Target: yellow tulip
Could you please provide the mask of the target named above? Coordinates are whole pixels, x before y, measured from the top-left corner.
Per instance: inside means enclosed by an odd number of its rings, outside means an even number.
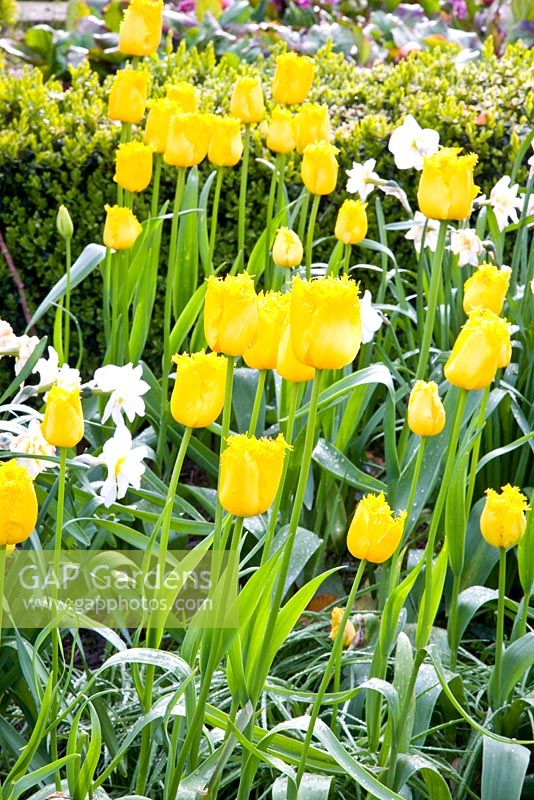
[[[336,157],[338,150],[332,145],[325,142],[317,142],[319,143],[309,145],[305,148],[301,168],[301,176],[305,186],[311,194],[322,195],[329,194],[334,191],[337,182],[338,170],[338,165]]]
[[[300,108],[295,121],[296,143],[296,148],[299,153],[303,153],[307,145],[323,141],[329,142],[331,137],[331,128],[328,110],[327,106],[314,104],[305,104]]]
[[[339,210],[337,217],[335,228],[335,234],[336,238],[346,244],[358,244],[365,238],[368,228],[368,223],[366,211],[367,203],[363,203],[358,199],[356,200],[345,200]]]
[[[258,306],[254,283],[248,272],[243,272],[235,276],[228,275],[223,279],[212,276],[208,277],[204,311],[204,329],[206,340],[212,350],[232,356],[241,356],[256,341],[258,333]]]
[[[417,380],[411,392],[408,405],[408,425],[411,431],[421,437],[433,436],[441,433],[445,425],[446,417],[444,408],[438,393],[438,388],[436,382],[426,382]]]
[[[190,167],[200,164],[206,156],[211,135],[211,124],[210,119],[207,115],[198,113],[182,113],[171,116],[167,141],[167,147],[164,154],[164,162],[179,167]]]
[[[215,117],[213,125],[212,134],[209,144],[208,151],[208,158],[210,162],[219,167],[226,167],[235,166],[239,161],[243,152],[243,144],[241,134],[241,121],[234,117]]]
[[[345,610],[344,608],[336,607],[331,610],[331,626],[330,639],[336,640]],[[350,619],[346,623],[343,633],[343,647],[350,647],[356,636],[356,630]]]
[[[166,90],[166,94],[167,98],[178,105],[182,113],[195,113],[198,109],[198,100],[196,88],[188,82],[183,81],[176,84],[167,85]]]
[[[272,113],[268,128],[266,144],[268,148],[274,152],[283,154],[288,153],[294,150],[296,146],[296,118],[286,109],[276,106]]]
[[[474,184],[473,171],[478,159],[475,154],[459,155],[461,148],[442,148],[433,155],[425,158],[417,195],[419,207],[422,213],[431,219],[446,220],[461,220],[466,219],[471,215],[473,201],[479,192],[479,188]]]
[[[161,40],[162,30],[163,0],[132,0],[125,12],[119,31],[119,49],[124,55],[141,56],[148,56],[154,54],[157,50]]]
[[[357,506],[347,537],[347,547],[351,554],[356,558],[370,561],[374,563],[382,563],[391,557],[400,543],[407,514],[404,510],[395,517],[382,492],[378,495],[370,494],[364,496]]]
[[[177,365],[176,378],[171,398],[171,412],[174,419],[185,426],[196,428],[209,426],[215,421],[222,411],[225,398],[225,386],[227,367],[227,359],[214,353],[206,353],[202,351],[194,354],[173,355],[173,362]]]
[[[275,101],[286,105],[299,104],[304,102],[312,86],[315,67],[312,59],[305,56],[299,56],[295,53],[291,52],[277,56],[272,88],[272,94]]]
[[[114,181],[123,189],[130,192],[140,192],[145,190],[149,186],[152,176],[152,150],[150,146],[137,141],[132,141],[118,145]]]
[[[496,314],[501,314],[510,279],[511,270],[508,266],[500,269],[495,265],[487,263],[482,263],[464,284],[463,309],[468,314],[475,310],[489,309]]]
[[[15,551],[16,547],[16,545],[8,545],[10,544],[6,545],[6,555],[10,555]]]
[[[14,458],[8,461],[0,463],[0,547],[6,546],[10,547],[26,540],[30,535],[35,527],[38,514],[38,506],[32,478],[26,467],[19,465]]]
[[[154,152],[159,153],[164,153],[167,147],[167,143],[171,116],[179,112],[180,108],[178,104],[167,98],[159,98],[149,103],[149,111],[145,125],[144,142],[151,147]]]
[[[281,479],[285,454],[290,448],[281,433],[276,439],[260,439],[243,434],[230,436],[227,441],[227,446],[221,455],[220,470],[219,501],[224,509],[235,516],[250,517],[264,513],[274,501]]]
[[[141,70],[125,69],[117,72],[113,81],[110,93],[108,107],[108,115],[109,119],[123,122],[134,123],[140,122],[145,112],[147,101],[149,81],[149,74]]]
[[[511,354],[510,327],[507,321],[488,310],[472,312],[460,332],[444,369],[445,378],[454,385],[469,390],[485,389],[494,379],[499,366],[506,366],[505,359]]]
[[[289,293],[273,292],[267,292],[266,294],[260,293],[257,298],[258,312],[258,335],[256,341],[243,355],[244,362],[251,368],[262,370],[276,368],[278,357],[278,348],[280,337],[284,322],[288,320],[291,297]]]
[[[251,124],[260,122],[263,118],[265,113],[265,109],[262,85],[260,79],[256,77],[240,77],[236,82],[232,92],[230,104],[230,111],[233,116],[238,118],[246,124]]]
[[[297,233],[290,229],[283,227],[278,229],[275,238],[272,250],[272,257],[276,266],[286,268],[292,268],[300,265],[303,257],[303,248],[302,243]]]
[[[123,208],[120,206],[104,206],[106,213],[106,222],[104,226],[104,244],[112,250],[127,250],[135,244],[135,241],[143,229],[135,214],[128,208]]]
[[[315,369],[300,362],[296,357],[292,346],[290,326],[288,320],[282,330],[278,348],[276,371],[284,380],[295,383],[304,382],[313,380],[315,373]]]
[[[508,548],[515,545],[521,540],[526,528],[526,518],[525,513],[528,507],[528,500],[517,487],[507,484],[501,488],[501,494],[492,489],[486,490],[486,499],[480,520],[480,527],[483,538],[492,546]]]
[[[358,353],[361,342],[361,325],[360,308],[357,284],[346,276],[338,279],[330,276],[312,281],[304,281],[297,277],[293,283],[291,309],[290,313],[292,346],[297,359],[304,364],[320,369],[338,369],[351,363]]]
[[[79,385],[74,383],[70,384],[58,380],[47,393],[44,419],[41,427],[44,438],[48,443],[57,447],[71,448],[76,446],[84,436],[84,421],[81,403]]]

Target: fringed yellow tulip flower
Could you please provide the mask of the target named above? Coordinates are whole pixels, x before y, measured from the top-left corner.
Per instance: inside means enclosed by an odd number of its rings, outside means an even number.
[[[173,355],[173,360],[177,367],[176,378],[171,398],[171,412],[174,419],[185,426],[193,428],[205,427],[211,425],[221,413],[224,405],[225,395],[225,384],[227,368],[227,359],[214,353],[207,353],[203,351],[192,354]]]
[[[160,154],[166,152],[171,116],[180,112],[180,108],[178,104],[167,98],[159,98],[149,103],[149,111],[145,125],[144,142],[151,147],[153,151]]]
[[[300,56],[290,51],[277,57],[272,87],[272,95],[276,102],[286,105],[300,104],[305,101],[312,86],[315,67],[313,60],[305,56]]]
[[[285,323],[289,318],[289,310],[291,298],[289,293],[273,292],[267,292],[266,294],[260,293],[257,298],[258,312],[258,335],[255,342],[243,355],[243,359],[248,366],[255,369],[263,370],[276,368],[278,359],[278,347],[281,333]]]
[[[526,518],[525,513],[528,507],[528,500],[517,487],[507,484],[501,488],[501,494],[491,488],[486,491],[486,501],[480,519],[480,527],[483,538],[492,546],[507,548],[515,545],[521,540],[526,528]]]
[[[335,228],[335,234],[336,238],[346,244],[358,244],[365,238],[368,228],[368,223],[366,211],[367,203],[363,203],[358,199],[356,200],[345,200],[339,210],[337,217]]]
[[[84,436],[84,421],[80,395],[80,380],[77,371],[63,367],[59,374],[57,382],[51,388],[46,397],[45,415],[42,425],[42,433],[48,443],[57,447],[71,448],[76,446]]]
[[[510,267],[504,267],[500,269],[495,265],[487,263],[482,263],[464,284],[463,308],[467,315],[475,310],[488,309],[499,315],[502,310],[506,294],[508,290],[511,272]]]
[[[244,124],[252,124],[260,122],[263,118],[265,113],[265,109],[262,85],[260,79],[256,77],[240,77],[236,82],[233,89],[230,105],[230,111],[233,116],[239,118]]]
[[[276,370],[281,377],[289,382],[298,383],[313,380],[315,373],[315,369],[300,362],[296,357],[293,348],[291,338],[290,325],[287,321],[282,330],[278,350]]]
[[[286,268],[292,268],[300,265],[303,257],[303,245],[297,233],[290,229],[283,227],[278,229],[273,245],[272,252],[272,257],[276,266]]]
[[[130,209],[118,206],[113,206],[105,205],[106,218],[103,236],[103,240],[106,247],[116,250],[122,250],[131,248],[142,231],[142,227],[133,213]]]
[[[360,308],[357,284],[346,276],[338,279],[330,276],[312,281],[304,281],[297,277],[293,283],[291,309],[290,313],[292,346],[297,359],[306,365],[321,369],[338,369],[351,363],[357,354],[361,343],[361,325]]]
[[[329,142],[331,137],[331,128],[328,110],[327,106],[314,104],[305,104],[300,108],[295,121],[296,143],[296,148],[299,153],[303,153],[305,149],[308,145],[323,141]]]
[[[507,365],[511,352],[510,327],[507,321],[489,310],[472,312],[460,332],[444,369],[445,376],[450,383],[467,390],[478,390],[487,387],[494,379],[498,368]]]
[[[282,154],[292,152],[296,147],[296,118],[286,109],[279,107],[275,107],[271,116],[268,129],[266,143],[268,148],[274,152]]]
[[[208,277],[204,311],[204,330],[207,343],[212,350],[232,356],[241,356],[256,341],[258,333],[258,312],[257,297],[253,281],[246,271],[234,276],[228,275],[223,279],[212,276]]]
[[[197,113],[179,114],[171,116],[167,141],[167,147],[164,154],[164,161],[171,165],[179,167],[190,167],[200,164],[207,155],[211,134],[211,121],[208,115]]]
[[[411,392],[408,405],[408,425],[411,431],[417,435],[423,437],[438,435],[444,428],[446,419],[445,410],[438,393],[438,388],[436,382],[426,382],[417,380]]]
[[[301,176],[305,186],[311,194],[322,195],[327,195],[334,191],[337,182],[338,170],[338,165],[336,157],[338,150],[332,145],[325,142],[317,142],[319,143],[309,145],[305,148],[301,168]]]
[[[166,94],[167,98],[178,105],[182,113],[195,113],[198,109],[198,99],[196,87],[188,82],[183,81],[176,84],[167,85],[166,90]]]
[[[220,470],[219,500],[224,509],[235,516],[250,517],[264,513],[274,501],[281,479],[286,451],[290,449],[282,434],[275,439],[260,439],[246,435],[235,435],[228,438],[226,448],[221,455]]]
[[[241,121],[234,117],[215,117],[208,149],[208,158],[210,162],[219,167],[228,167],[235,166],[239,161],[243,152],[243,143],[241,133]]]
[[[331,610],[331,624],[330,639],[335,641],[339,630],[345,610],[344,608],[336,607]],[[346,624],[343,633],[343,646],[348,647],[352,644],[356,636],[356,630],[353,623],[349,619]]]
[[[157,50],[161,40],[162,30],[163,0],[132,0],[125,12],[119,31],[119,49],[124,55],[141,56],[148,56],[154,54]]]
[[[152,163],[153,159],[151,146],[135,141],[124,143],[119,145],[117,152],[114,180],[122,189],[131,192],[140,192],[145,190],[149,186],[152,176]]]
[[[374,563],[383,563],[392,556],[401,540],[407,514],[404,510],[395,517],[382,492],[378,495],[370,494],[364,496],[357,506],[347,537],[347,546],[350,553],[356,558],[370,561]]]
[[[12,546],[25,541],[31,534],[36,524],[38,513],[38,506],[32,478],[27,468],[18,464],[16,459],[0,463],[0,547],[8,545],[8,552],[12,552]]]
[[[146,109],[149,83],[149,74],[141,70],[125,69],[117,72],[113,81],[109,97],[108,112],[109,119],[130,123],[139,123],[143,117]]]
[[[466,219],[471,215],[473,201],[479,192],[479,188],[474,184],[473,171],[478,159],[475,154],[459,155],[461,148],[442,148],[433,155],[425,158],[417,195],[420,210],[427,218],[442,220],[461,220]]]

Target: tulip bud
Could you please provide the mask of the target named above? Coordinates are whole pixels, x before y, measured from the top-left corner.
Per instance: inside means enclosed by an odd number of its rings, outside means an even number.
[[[305,56],[300,56],[290,51],[277,57],[272,87],[272,94],[275,101],[286,105],[299,104],[304,102],[312,86],[315,67],[313,60]]]
[[[167,98],[159,98],[149,103],[150,109],[147,118],[145,127],[144,140],[145,144],[151,147],[154,152],[159,153],[164,153],[167,147],[167,143],[171,118],[172,114],[179,113],[180,109],[179,105]]]
[[[328,110],[327,106],[314,104],[305,104],[300,108],[295,120],[296,142],[296,148],[299,153],[303,153],[307,145],[323,141],[329,142],[331,138],[331,128]]]
[[[420,210],[427,218],[442,220],[461,220],[466,219],[470,216],[472,209],[472,203],[480,189],[474,184],[473,171],[478,159],[475,154],[459,155],[461,148],[442,148],[433,155],[425,157],[417,195]]]
[[[438,393],[438,388],[436,382],[426,382],[417,380],[411,392],[408,407],[408,425],[411,431],[417,435],[423,437],[438,435],[444,428],[446,417],[443,405]]]
[[[198,100],[196,88],[188,82],[183,81],[176,84],[166,86],[166,94],[167,98],[178,105],[182,113],[195,113],[198,109]]]
[[[123,189],[130,192],[140,192],[145,190],[149,186],[152,176],[152,150],[150,146],[136,141],[132,141],[126,143],[120,144],[117,151],[114,181]]]
[[[303,247],[301,241],[296,232],[287,228],[283,227],[278,229],[274,242],[272,252],[272,257],[276,266],[286,268],[298,267],[301,264],[303,256]]]
[[[125,12],[119,31],[119,49],[124,55],[141,56],[148,56],[154,54],[157,50],[161,40],[162,30],[163,0],[132,0]]]
[[[329,277],[309,281],[304,281],[297,277],[293,283],[291,308],[290,313],[292,346],[297,359],[306,365],[321,369],[338,369],[351,363],[358,353],[361,342],[361,327],[360,308],[357,284],[346,276],[339,278]]]
[[[295,355],[292,344],[290,326],[289,321],[286,322],[282,329],[278,350],[276,370],[281,377],[286,381],[294,383],[305,382],[313,380],[315,373],[315,369],[300,362]]]
[[[248,367],[261,370],[276,368],[278,357],[278,347],[281,332],[284,326],[285,321],[289,319],[290,293],[268,292],[265,294],[261,293],[257,296],[258,316],[258,335],[254,344],[244,352],[243,358]]]
[[[290,448],[281,433],[276,439],[260,439],[246,435],[235,435],[228,438],[226,447],[221,456],[220,467],[219,501],[224,509],[235,516],[250,517],[264,513],[274,501],[281,479],[285,454]]]
[[[331,626],[330,639],[334,641],[337,637],[340,625],[341,625],[345,610],[344,608],[336,607],[331,610]],[[355,627],[349,618],[346,624],[343,633],[343,647],[349,647],[355,639],[356,633]]]
[[[370,561],[374,563],[383,563],[393,555],[401,540],[407,515],[406,511],[402,511],[395,517],[383,494],[381,493],[377,495],[371,494],[364,496],[357,506],[347,537],[347,546],[350,553],[356,558]]]
[[[104,245],[110,249],[119,250],[128,249],[132,247],[142,230],[142,226],[138,221],[136,217],[130,209],[117,206],[113,206],[105,205],[106,217],[103,236]]]
[[[475,310],[489,309],[496,314],[501,314],[510,279],[511,268],[504,266],[500,269],[495,265],[483,262],[464,284],[463,308],[467,315]]]
[[[305,148],[301,168],[301,176],[305,186],[311,194],[322,195],[329,194],[334,191],[337,182],[338,170],[338,164],[336,158],[337,148],[325,142],[318,143],[309,145]]]
[[[67,241],[71,239],[73,235],[73,222],[67,209],[63,204],[59,208],[56,220],[58,233]]]
[[[265,110],[262,85],[260,79],[256,77],[242,77],[237,80],[232,93],[230,105],[230,111],[233,116],[238,118],[246,124],[251,124],[260,122],[264,118]]]
[[[223,279],[212,276],[208,277],[204,311],[204,329],[206,340],[212,350],[232,356],[240,356],[256,341],[258,333],[258,316],[257,297],[253,281],[248,272],[243,272],[235,276],[228,275]]]
[[[197,113],[182,113],[171,116],[166,148],[164,156],[164,162],[179,167],[191,167],[200,164],[206,157],[211,136],[211,121],[208,115]]]
[[[511,355],[510,328],[508,322],[490,311],[473,311],[460,331],[444,369],[445,378],[454,385],[469,390],[485,389],[494,379],[498,368],[505,365],[505,359]]]
[[[210,162],[219,167],[228,167],[235,166],[239,161],[243,152],[243,144],[241,134],[241,124],[240,120],[234,117],[215,117],[208,149],[208,158]]]
[[[109,119],[123,122],[134,123],[140,122],[145,112],[147,100],[149,81],[149,74],[140,70],[125,69],[117,71],[112,85],[109,98],[108,111]]]
[[[171,398],[171,413],[174,419],[185,426],[193,428],[207,427],[215,421],[222,411],[225,398],[225,386],[227,367],[227,360],[222,356],[212,353],[200,352],[192,354],[173,355],[173,362],[177,365],[176,378]]]
[[[501,494],[492,489],[486,490],[486,501],[480,519],[480,527],[483,538],[492,546],[508,548],[517,544],[521,539],[526,529],[526,518],[525,513],[528,508],[528,500],[517,487],[507,484],[501,488]]]
[[[63,365],[60,371],[56,382],[47,393],[44,419],[42,425],[42,433],[48,443],[57,447],[63,447],[67,448],[74,447],[80,442],[84,434],[84,420],[80,397],[80,380],[78,371]]]
[[[12,552],[12,546],[24,541],[29,537],[36,525],[38,513],[38,506],[32,478],[27,468],[18,464],[14,458],[8,461],[0,463],[0,547],[7,546],[7,552]]]
[[[296,146],[296,118],[286,109],[275,106],[269,124],[266,143],[268,148],[273,151],[282,154],[290,152],[294,150]]]
[[[363,203],[358,199],[356,200],[345,200],[338,212],[335,228],[335,234],[336,238],[346,244],[358,244],[365,238],[368,228],[368,223],[366,211],[367,203]]]

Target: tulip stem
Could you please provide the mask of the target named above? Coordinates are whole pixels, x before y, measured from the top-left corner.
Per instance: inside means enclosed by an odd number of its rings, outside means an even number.
[[[278,155],[272,173],[269,195],[268,200],[265,236],[265,262],[264,269],[266,286],[270,287],[271,281],[270,269],[271,263],[270,253],[271,245],[271,232],[274,208],[274,204],[277,184],[277,174],[278,160],[279,156]]]
[[[308,215],[309,204],[310,198],[310,194],[307,190],[303,189],[302,203],[299,214],[298,236],[302,243],[303,242],[306,228],[306,223]]]
[[[105,338],[107,342],[110,342],[112,331],[110,310],[112,305],[111,296],[111,262],[112,254],[110,249],[108,247],[106,254],[106,258],[104,266],[103,285],[103,314]]]
[[[504,622],[505,600],[506,576],[506,547],[499,547],[499,568],[498,599],[496,637],[495,664],[494,668],[495,704],[494,711],[498,711],[504,701],[502,694],[502,661],[504,650]]]
[[[430,349],[437,307],[438,296],[441,283],[442,266],[445,246],[445,241],[447,230],[447,225],[446,221],[441,221],[440,224],[436,249],[432,263],[430,284],[429,288],[428,303],[420,352],[416,375],[416,380],[423,380],[428,365]]]
[[[228,437],[230,426],[232,403],[233,383],[235,364],[235,358],[232,356],[226,356],[227,362],[227,367],[225,389],[225,397],[221,429],[221,437],[219,455],[219,460],[226,447],[226,441]],[[214,525],[214,535],[213,550],[217,551],[221,549],[221,543],[223,510],[222,506],[217,496]],[[218,480],[220,484],[220,476],[221,472],[219,467],[219,473]]]
[[[151,204],[151,217],[154,218],[157,216],[159,208],[159,201],[160,183],[162,164],[162,154],[156,153],[154,157],[155,164],[153,186]]]
[[[343,275],[349,275],[350,268],[351,250],[351,244],[349,243],[345,245],[345,249],[343,269]]]
[[[209,255],[208,262],[213,270],[214,266],[213,262],[216,238],[219,205],[223,178],[224,176],[224,167],[218,167],[217,170],[216,182],[212,210],[209,246]]]
[[[250,125],[246,125],[245,128],[243,152],[241,170],[238,217],[238,256],[241,256],[243,268],[245,264],[245,235],[246,213],[246,203],[250,146]]]
[[[3,544],[5,545],[0,546],[0,648],[1,646],[2,633],[3,613],[4,591],[5,565],[7,550],[7,545]]]
[[[263,369],[259,371],[258,380],[253,407],[250,420],[249,428],[248,432],[249,436],[255,436],[261,405],[267,373],[267,370]]]
[[[121,322],[122,336],[122,343],[121,364],[123,365],[129,362],[129,296],[128,285],[129,263],[129,250],[123,250],[121,253],[121,262],[122,280],[123,284],[121,288],[122,306]]]
[[[316,722],[319,715],[323,699],[333,673],[340,669],[344,633],[365,569],[367,562],[363,559],[359,565],[336,636],[313,706],[300,758],[295,784],[293,788],[294,795],[291,799],[291,791],[288,792],[288,800],[297,800],[296,798],[303,776]],[[337,705],[333,705],[331,727],[333,731],[336,724],[337,710]]]
[[[474,443],[471,458],[469,480],[466,504],[466,508],[468,515],[471,508],[475,487],[478,462],[481,444],[487,404],[490,392],[490,384],[485,389],[482,398],[476,422],[476,426],[480,430]]]
[[[65,322],[64,331],[63,354],[63,363],[68,364],[69,356],[70,334],[70,316],[71,294],[71,276],[70,272],[71,268],[71,242],[70,238],[65,239],[66,251],[65,261],[66,263],[66,284],[65,307]]]
[[[306,276],[307,280],[311,280],[311,274],[312,254],[314,230],[321,196],[316,193],[313,197],[312,205],[307,232],[306,243]]]
[[[278,177],[277,206],[278,213],[282,212],[286,204],[285,201],[284,191],[285,179],[286,154],[284,153],[277,154],[276,165]],[[284,215],[285,218],[288,215]]]

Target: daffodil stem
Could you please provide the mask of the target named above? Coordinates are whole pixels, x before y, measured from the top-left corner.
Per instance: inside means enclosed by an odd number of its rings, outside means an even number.
[[[250,147],[250,125],[246,125],[245,128],[243,153],[241,169],[239,201],[238,218],[238,255],[241,256],[243,267],[245,263],[245,236],[246,214],[246,204]]]
[[[311,280],[311,274],[312,254],[314,230],[321,196],[316,194],[312,196],[313,198],[306,238],[306,276],[307,280]]]
[[[502,662],[504,650],[504,622],[505,600],[506,578],[506,548],[500,546],[499,551],[499,571],[498,594],[496,637],[495,664],[494,668],[495,704],[494,712],[499,710],[504,700],[502,694]]]
[[[296,800],[297,793],[303,776],[316,722],[318,718],[325,693],[331,680],[332,673],[336,671],[341,660],[344,633],[365,569],[367,562],[363,559],[359,565],[336,636],[329,658],[327,662],[319,688],[316,695],[300,758],[296,779],[296,787],[294,787],[294,800]],[[332,713],[331,728],[335,728],[337,717],[337,705],[334,705]],[[293,800],[289,795],[288,800]]]
[[[250,437],[255,435],[261,406],[267,373],[267,370],[260,370],[259,372],[257,385],[255,395],[248,432]]]
[[[477,427],[479,431],[472,450],[470,468],[469,481],[466,502],[467,513],[469,513],[474,495],[478,462],[482,438],[482,430],[484,423],[486,411],[490,390],[490,384],[485,389],[482,397],[476,422]]]
[[[447,223],[441,220],[439,229],[437,245],[432,264],[428,299],[428,303],[420,352],[416,375],[416,380],[420,380],[424,378],[427,369],[437,307],[438,296],[441,283],[443,259],[445,247],[445,241],[447,230]]]
[[[67,448],[61,447],[60,452],[58,486],[53,564],[53,572],[55,579],[52,589],[52,614],[55,615],[57,608],[58,587],[61,553],[66,476]],[[50,748],[52,762],[58,759],[58,747],[57,728],[55,724],[58,714],[58,703],[57,696],[59,673],[59,646],[60,642],[59,631],[56,626],[52,632],[52,689],[54,693],[51,705],[51,713],[50,718],[53,725],[51,732]],[[61,777],[58,769],[55,774],[55,782],[57,790],[61,791]]]
[[[270,268],[271,264],[270,252],[271,248],[271,232],[277,183],[277,174],[278,156],[275,163],[275,166],[272,172],[269,195],[268,197],[267,214],[265,237],[265,259],[264,270],[266,283],[269,286],[271,282],[271,272]]]
[[[64,363],[68,364],[69,356],[70,334],[70,317],[71,295],[71,276],[70,272],[71,268],[71,242],[70,238],[65,239],[66,251],[66,255],[65,259],[66,265],[66,284],[65,307],[65,324],[64,331],[63,354]]]
[[[218,167],[217,169],[215,189],[212,209],[210,233],[209,246],[209,256],[208,261],[213,271],[214,265],[213,261],[215,248],[219,207],[222,184],[224,173],[224,167]]]

